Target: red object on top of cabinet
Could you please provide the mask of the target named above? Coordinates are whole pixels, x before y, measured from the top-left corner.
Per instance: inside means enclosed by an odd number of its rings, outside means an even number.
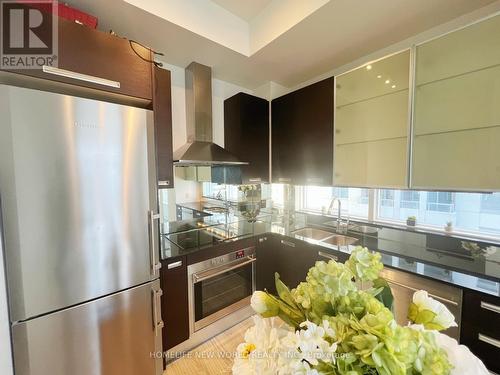
[[[98,18],[73,7],[69,6],[67,3],[57,3],[57,8],[52,8],[52,12],[60,17],[94,29],[97,28]],[[49,7],[50,3],[48,1],[37,3],[32,0],[16,0],[20,3],[25,3],[32,7],[46,12],[51,11]]]

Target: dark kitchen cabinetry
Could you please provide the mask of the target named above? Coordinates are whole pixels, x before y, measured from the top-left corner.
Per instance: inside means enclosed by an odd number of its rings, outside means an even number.
[[[278,262],[277,249],[277,238],[275,235],[268,233],[268,234],[260,236],[257,239],[256,253],[257,257],[256,266],[256,290],[266,290],[273,294],[276,294],[274,279],[274,273],[278,271],[277,260]]]
[[[273,234],[258,237],[257,252],[256,285],[258,290],[266,289],[270,292],[274,294],[276,293],[274,278],[275,272],[278,272],[282,281],[291,289],[295,288],[299,283],[305,280],[308,270],[315,265],[316,261],[320,260],[327,261],[331,259],[338,259],[338,256],[327,250],[323,251],[318,246],[300,240]]]
[[[185,255],[180,257],[170,258],[162,261],[162,267],[160,271],[160,281],[163,292],[161,307],[162,313],[162,319],[165,325],[163,331],[163,351],[167,350],[175,346],[189,338],[188,295],[187,261]]]
[[[152,97],[152,76],[151,51],[137,44],[132,44],[126,39],[111,35],[111,34],[95,30],[61,18],[55,18],[58,22],[58,47],[56,64],[58,68],[45,71],[36,69],[18,70],[13,70],[13,72],[89,88],[98,89],[151,101]],[[94,78],[107,80],[100,83],[93,82]]]
[[[242,177],[243,183],[254,183],[269,182],[269,101],[244,93],[238,93],[224,101],[224,128],[225,148],[240,159],[250,164],[242,167]]]
[[[490,371],[500,374],[500,298],[469,290],[464,290],[461,329],[461,344],[468,346],[471,351],[483,361]]]
[[[171,98],[171,75],[170,71],[154,66],[152,79],[153,91],[152,107],[154,115],[156,150],[157,176],[159,188],[174,188],[173,153],[172,115]]]
[[[272,101],[272,181],[276,183],[288,183],[300,185],[320,185],[331,186],[333,181],[334,95],[334,81],[333,77],[316,83],[278,98]]]

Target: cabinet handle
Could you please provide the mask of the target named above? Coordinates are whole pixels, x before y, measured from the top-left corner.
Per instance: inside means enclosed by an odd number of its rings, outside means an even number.
[[[157,250],[155,244],[155,221],[160,219],[160,215],[153,212],[155,211],[149,211],[150,224],[149,222],[150,230],[150,248],[151,270],[151,275],[156,276],[158,271],[161,269],[161,263],[157,259]]]
[[[498,314],[500,314],[500,306],[497,306],[483,301],[482,300],[480,304],[481,308],[494,312]]]
[[[255,262],[257,259],[253,256],[247,256],[246,260],[238,263],[234,265],[225,266],[220,268],[216,268],[215,271],[209,271],[192,274],[193,283],[196,283],[204,281],[220,275],[233,270],[243,267]]]
[[[260,178],[251,178],[250,177],[249,182],[260,182],[263,180]]]
[[[481,341],[496,347],[500,349],[500,341],[490,337],[480,333],[478,335],[478,339]]]
[[[169,269],[169,270],[177,268],[182,266],[182,261],[176,261],[178,262],[174,262],[167,265],[167,269]]]
[[[168,180],[162,180],[164,181],[160,181],[158,182],[159,186],[170,186],[170,181]]]
[[[163,295],[163,291],[160,289],[153,291],[153,324],[155,332],[155,336],[159,336],[164,326],[164,322],[161,318],[161,296]]]
[[[59,76],[78,80],[97,84],[110,87],[116,88],[120,88],[120,82],[110,80],[102,78],[84,74],[71,71],[50,66],[45,65],[42,68],[42,72],[46,73]]]
[[[429,293],[428,294],[429,296],[436,299],[448,304],[454,305],[455,306],[459,306],[459,303],[455,301],[442,297]],[[414,288],[410,286],[397,282],[393,280],[387,279],[388,283],[392,284],[411,290],[415,292],[419,291],[421,289]]]
[[[282,241],[280,241],[282,245],[283,243],[283,245],[295,248],[296,247],[295,243],[289,241],[281,240]]]
[[[330,259],[336,261],[338,261],[338,257],[331,254],[326,253],[321,251],[319,251],[318,254],[319,256]]]
[[[291,178],[281,178],[281,176],[278,180],[279,182],[283,182],[288,183],[286,182],[291,182]]]

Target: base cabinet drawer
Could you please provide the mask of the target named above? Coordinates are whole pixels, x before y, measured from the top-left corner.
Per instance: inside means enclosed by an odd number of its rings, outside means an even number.
[[[470,350],[483,361],[490,371],[500,374],[500,298],[476,292],[466,290],[464,293],[464,299],[462,320],[461,343],[469,347]]]

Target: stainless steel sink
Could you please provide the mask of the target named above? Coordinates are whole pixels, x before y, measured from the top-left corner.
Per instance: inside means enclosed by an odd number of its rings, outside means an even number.
[[[320,241],[326,244],[328,244],[336,246],[346,246],[351,245],[357,242],[358,240],[357,238],[341,235],[335,235],[333,236]]]
[[[303,228],[292,232],[293,235],[307,239],[309,239],[317,241],[321,241],[325,239],[334,235],[333,233],[318,229],[312,228]]]

